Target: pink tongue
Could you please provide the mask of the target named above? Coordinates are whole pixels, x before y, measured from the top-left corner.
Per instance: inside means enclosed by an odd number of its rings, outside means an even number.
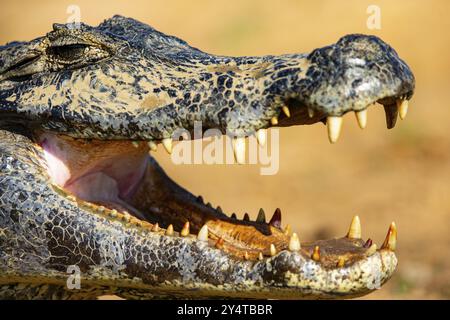
[[[79,198],[87,201],[120,202],[119,199],[125,199],[133,194],[144,175],[148,158],[148,148],[142,142],[142,147],[137,149],[128,141],[116,142],[98,142],[87,144],[83,142],[46,133],[40,137],[40,143],[43,148],[49,174],[53,182],[69,191]]]

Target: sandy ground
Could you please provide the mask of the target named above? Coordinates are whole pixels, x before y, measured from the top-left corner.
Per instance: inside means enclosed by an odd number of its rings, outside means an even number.
[[[367,7],[374,1],[261,1],[148,1],[2,1],[0,15],[0,43],[15,40],[28,40],[48,32],[53,22],[66,22],[68,4],[79,5],[83,22],[95,24],[117,13],[146,22],[166,33],[173,34],[208,52],[227,55],[256,55],[307,52],[314,48],[335,42],[340,36],[350,33],[366,33],[378,35],[393,46],[414,71],[417,81],[416,93],[411,102],[408,117],[393,130],[385,130],[383,108],[371,108],[368,129],[360,131],[352,114],[346,115],[340,141],[335,145],[329,145],[323,124],[281,130],[280,170],[276,176],[260,176],[258,166],[217,165],[175,166],[161,149],[156,156],[173,178],[184,186],[227,211],[242,214],[247,210],[254,219],[260,206],[271,212],[278,206],[283,210],[283,223],[290,223],[304,240],[343,235],[352,216],[359,213],[363,224],[363,236],[370,237],[380,245],[390,222],[395,219],[399,229],[399,268],[392,280],[380,290],[366,297],[372,299],[450,298],[450,257],[449,253],[450,185],[449,89],[450,75],[449,1],[376,1],[381,9],[381,30],[370,30],[366,27]]]

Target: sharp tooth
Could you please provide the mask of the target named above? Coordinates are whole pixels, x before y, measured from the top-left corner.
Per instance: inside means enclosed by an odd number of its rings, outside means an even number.
[[[238,164],[244,164],[245,162],[245,154],[246,150],[245,139],[244,137],[239,137],[234,140],[234,150],[235,158]]]
[[[395,251],[396,247],[397,237],[397,228],[395,223],[393,221],[390,226],[386,237],[384,242],[382,246],[383,249],[388,249],[392,251]]]
[[[260,251],[258,257],[259,260],[263,260],[264,258],[262,253]]]
[[[310,118],[313,118],[314,116],[314,110],[311,108],[306,109],[308,110],[308,114]]]
[[[180,233],[181,236],[184,237],[188,236],[190,232],[190,228],[189,221],[187,221],[184,225]]]
[[[157,150],[157,145],[156,143],[152,141],[148,141],[148,145],[151,151],[156,152]]]
[[[200,195],[197,197],[197,201],[202,204],[204,203],[203,197]]]
[[[340,268],[344,267],[345,263],[345,259],[344,257],[340,257],[339,256],[338,261],[336,266],[339,268]]]
[[[218,213],[223,213],[223,211],[221,207],[219,205],[216,209],[216,211],[220,212]]]
[[[370,256],[374,254],[375,253],[377,249],[377,245],[376,244],[372,244],[367,250],[366,252],[366,256]]]
[[[197,238],[200,241],[208,241],[208,228],[206,224],[204,225],[203,225],[201,229],[200,229],[198,233]]]
[[[408,100],[404,100],[400,99],[401,100],[397,100],[397,106],[399,110],[399,116],[401,120],[404,120],[406,117],[408,109]]]
[[[133,147],[138,148],[139,148],[140,143],[137,141],[132,141],[132,143]]]
[[[320,250],[319,246],[315,246],[312,256],[312,259],[315,261],[320,261]]]
[[[245,221],[250,221],[250,218],[248,213],[245,213],[243,219]]]
[[[237,219],[237,217],[236,213],[232,213],[230,217],[233,219]]]
[[[267,129],[259,129],[256,134],[257,140],[260,146],[265,146],[266,142],[267,133]]]
[[[244,259],[247,260],[249,260],[249,256],[247,251],[245,251],[244,255]]]
[[[165,235],[170,236],[172,236],[174,232],[173,227],[173,226],[171,223],[167,228],[165,234]]]
[[[361,239],[361,225],[360,220],[358,215],[354,216],[351,222],[348,233],[347,232],[347,237],[353,239]]]
[[[153,233],[154,232],[158,232],[160,230],[159,225],[158,223],[155,223],[152,228]]]
[[[284,234],[287,236],[290,235],[291,231],[291,227],[288,223],[288,226],[287,224],[284,230]]]
[[[166,139],[162,139],[162,143],[166,151],[170,154],[172,153],[172,139],[170,138],[164,138]]]
[[[276,249],[274,245],[275,244],[270,244],[270,250],[269,248],[270,254],[271,256],[275,256],[276,254]]]
[[[266,221],[265,213],[263,209],[261,208],[260,207],[256,221],[261,223],[265,223]]]
[[[278,228],[281,228],[281,210],[278,208],[277,208],[274,213],[269,223],[269,225],[271,225]]]
[[[291,236],[290,238],[288,247],[290,251],[299,251],[301,247],[301,245],[298,237],[296,233],[294,232]]]
[[[283,105],[282,110],[287,117],[288,117],[292,116],[290,115],[290,111],[288,107],[286,106],[284,106]]]
[[[329,116],[327,119],[327,125],[329,141],[332,143],[335,143],[339,137],[342,125],[342,117],[336,116]]]
[[[363,129],[366,127],[367,123],[367,109],[359,111],[354,112],[356,113],[355,114],[358,124],[361,129]]]
[[[390,129],[394,128],[395,127],[398,115],[398,108],[395,103],[391,105],[384,105],[385,112],[386,116],[386,120],[387,128]]]
[[[278,118],[279,117],[275,116],[271,118],[271,123],[274,127],[275,126],[278,124]]]

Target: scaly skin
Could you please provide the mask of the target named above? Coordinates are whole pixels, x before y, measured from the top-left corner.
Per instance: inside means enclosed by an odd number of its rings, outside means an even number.
[[[191,47],[181,40],[160,33],[146,25],[117,15],[94,28],[83,24],[80,29],[58,24],[48,35],[29,42],[7,44],[0,48],[0,296],[19,298],[92,298],[102,294],[115,294],[128,298],[181,297],[304,298],[332,298],[360,296],[374,290],[390,278],[397,264],[395,253],[396,227],[392,225],[380,250],[360,238],[359,220],[355,218],[346,237],[300,244],[288,232],[281,229],[281,217],[278,211],[268,224],[262,217],[257,221],[236,220],[207,205],[169,179],[148,152],[150,148],[143,141],[168,142],[177,129],[193,130],[194,121],[201,121],[204,129],[216,128],[239,137],[249,136],[259,130],[271,127],[328,122],[331,141],[336,139],[334,123],[349,111],[361,112],[376,101],[384,105],[389,129],[394,126],[398,111],[397,101],[409,101],[414,91],[414,78],[408,67],[386,43],[373,36],[351,35],[341,38],[336,44],[304,54],[257,57],[226,57],[209,55]],[[96,191],[81,193],[52,174],[49,150],[59,157],[56,146],[75,156],[62,162],[76,172],[85,169],[84,152],[91,163],[109,154],[145,162],[134,189],[120,195],[120,202],[112,203],[89,198]],[[81,272],[81,289],[70,290],[66,285],[67,267],[77,265]],[[283,107],[289,107],[290,117],[283,114]],[[188,231],[196,233],[201,229],[198,239]],[[130,140],[139,141],[132,148]]]

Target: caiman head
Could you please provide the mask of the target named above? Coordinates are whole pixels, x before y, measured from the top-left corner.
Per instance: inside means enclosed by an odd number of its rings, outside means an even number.
[[[409,68],[391,47],[375,36],[349,35],[341,38],[337,43],[303,54],[255,57],[230,57],[211,55],[191,47],[180,39],[163,34],[136,20],[115,16],[96,27],[55,24],[49,34],[29,42],[14,42],[0,48],[0,128],[29,141],[35,161],[42,170],[32,178],[44,186],[45,197],[39,210],[27,210],[14,203],[14,210],[34,220],[39,227],[49,230],[41,239],[48,256],[39,260],[39,265],[10,271],[17,283],[39,278],[42,283],[55,283],[63,278],[68,265],[78,265],[86,286],[103,288],[101,293],[115,293],[126,297],[147,296],[335,298],[363,295],[377,288],[391,277],[397,262],[394,252],[397,232],[394,222],[390,227],[384,244],[379,248],[369,239],[362,239],[359,218],[354,218],[346,235],[340,238],[310,242],[300,241],[297,234],[281,226],[281,213],[278,209],[268,223],[261,209],[256,221],[250,221],[247,214],[242,221],[226,214],[183,189],[170,180],[149,154],[161,142],[169,153],[172,149],[172,138],[181,129],[192,132],[197,121],[202,123],[202,130],[215,129],[234,137],[236,160],[241,163],[245,157],[246,138],[255,134],[263,145],[268,128],[325,122],[331,143],[338,139],[343,115],[353,111],[361,128],[366,126],[368,106],[379,104],[384,106],[388,128],[394,128],[398,114],[403,120],[407,111],[407,103],[413,93],[415,80]],[[5,239],[0,249],[7,253],[9,244]],[[115,250],[102,250],[106,244]],[[4,216],[11,211],[0,209]]]

